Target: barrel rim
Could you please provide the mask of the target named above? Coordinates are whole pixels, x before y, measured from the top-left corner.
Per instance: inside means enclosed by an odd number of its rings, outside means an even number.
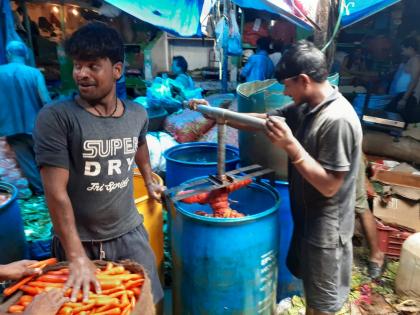
[[[2,181],[0,181],[0,189],[3,189],[6,190],[9,194],[10,192],[11,196],[4,204],[0,206],[0,211],[5,208],[6,208],[12,203],[16,200],[18,193],[18,189],[13,185],[9,183]]]
[[[183,149],[187,149],[191,147],[208,147],[217,148],[217,143],[211,142],[187,142],[172,147],[164,151],[163,155],[165,159],[175,163],[186,165],[201,165],[210,166],[217,165],[217,161],[213,162],[200,162],[182,161],[175,159],[170,156],[174,152]],[[226,150],[233,151],[236,156],[236,158],[226,160],[226,163],[240,162],[239,149],[235,147],[230,145],[226,145]]]
[[[195,214],[185,210],[178,204],[182,203],[179,201],[174,203],[175,208],[180,214],[189,218],[196,221],[204,221],[204,223],[215,223],[219,224],[230,225],[233,223],[246,223],[257,220],[277,212],[280,206],[281,198],[279,194],[276,189],[267,183],[263,182],[257,182],[255,180],[249,185],[259,185],[267,189],[273,196],[275,200],[275,204],[270,208],[266,210],[253,215],[246,216],[241,218],[217,218],[207,217]],[[196,180],[207,176],[195,178],[192,180]]]

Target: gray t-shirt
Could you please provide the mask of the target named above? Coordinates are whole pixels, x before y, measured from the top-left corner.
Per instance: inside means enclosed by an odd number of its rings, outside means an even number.
[[[289,183],[291,204],[295,226],[294,232],[295,236],[302,237],[315,246],[327,248],[337,247],[340,240],[344,243],[350,240],[353,234],[354,222],[355,192],[355,180],[357,176],[361,152],[362,130],[359,120],[351,104],[335,88],[334,92],[322,103],[313,108],[306,104],[297,106],[291,105],[272,111],[268,115],[284,116],[294,135],[309,154],[327,170],[346,172],[345,180],[338,192],[333,197],[325,197],[317,189],[304,179],[298,171],[289,162]]]
[[[82,241],[101,240],[106,240],[118,237],[132,230],[142,223],[142,217],[138,214],[133,199],[132,168],[135,163],[134,158],[138,146],[144,143],[147,130],[148,120],[146,110],[132,102],[124,101],[124,114],[120,117],[98,117],[88,112],[72,100],[53,104],[42,109],[37,119],[34,135],[36,159],[39,167],[46,166],[60,167],[69,170],[69,180],[67,189],[74,211],[77,228]]]

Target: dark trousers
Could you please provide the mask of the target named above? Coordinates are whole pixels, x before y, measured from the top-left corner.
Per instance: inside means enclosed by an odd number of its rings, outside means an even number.
[[[30,186],[34,193],[39,194],[43,194],[43,188],[38,167],[37,167],[35,159],[34,146],[32,135],[28,134],[18,134],[14,135],[5,137],[8,144],[9,144],[15,153],[17,162],[24,176],[28,179]]]
[[[404,94],[405,93],[400,93],[395,97],[387,107],[387,110],[391,112],[396,112],[401,114],[401,115],[404,119],[406,123],[416,123],[420,122],[420,104],[418,100],[412,95],[408,98],[406,104],[404,108],[400,109],[397,108],[398,104],[399,101],[403,98]]]

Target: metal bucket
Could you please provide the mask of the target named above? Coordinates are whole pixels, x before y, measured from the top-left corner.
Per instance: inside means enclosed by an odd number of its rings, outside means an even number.
[[[224,219],[207,217],[196,215],[195,211],[199,210],[210,211],[209,205],[189,204],[179,202],[175,203],[176,210],[173,209],[171,231],[172,238],[173,274],[173,308],[174,314],[185,315],[196,315],[209,314],[214,315],[239,314],[243,315],[272,314],[276,304],[277,264],[278,238],[278,223],[277,212],[280,205],[279,193],[267,183],[254,183],[232,193],[229,197],[233,201],[231,207],[247,215],[243,218],[231,219]]]

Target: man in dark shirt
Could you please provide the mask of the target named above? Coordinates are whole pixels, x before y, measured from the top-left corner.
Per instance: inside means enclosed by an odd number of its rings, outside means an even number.
[[[119,100],[116,95],[116,81],[121,77],[124,57],[123,43],[119,34],[113,29],[100,22],[85,25],[75,32],[66,43],[66,52],[74,61],[73,76],[79,90],[79,95],[72,100],[58,103],[45,108],[40,112],[34,134],[36,158],[41,171],[47,201],[54,227],[53,254],[61,260],[69,260],[70,276],[65,287],[73,287],[72,297],[73,301],[81,288],[86,301],[91,284],[100,292],[100,287],[95,275],[96,268],[90,259],[103,259],[115,261],[123,259],[130,259],[143,265],[152,281],[152,289],[156,303],[164,296],[157,273],[154,256],[148,241],[148,237],[142,223],[143,219],[137,212],[133,198],[133,161],[137,164],[146,183],[149,195],[158,200],[163,187],[153,182],[146,137],[148,119],[144,109],[132,102]]]
[[[352,257],[352,238],[354,223],[355,191],[355,179],[357,175],[361,153],[362,130],[357,116],[351,105],[339,92],[337,87],[331,86],[327,80],[328,72],[325,56],[309,41],[300,41],[292,46],[284,55],[277,66],[275,76],[277,80],[285,85],[284,94],[292,97],[294,103],[265,114],[249,114],[255,117],[266,119],[267,134],[271,141],[288,154],[289,160],[289,177],[290,197],[294,226],[294,230],[287,262],[291,273],[303,280],[308,315],[332,314],[340,310],[347,299],[350,288]],[[251,129],[242,123],[228,122],[230,126],[242,129]],[[203,101],[192,102],[192,106]],[[285,121],[277,117],[284,117]]]

